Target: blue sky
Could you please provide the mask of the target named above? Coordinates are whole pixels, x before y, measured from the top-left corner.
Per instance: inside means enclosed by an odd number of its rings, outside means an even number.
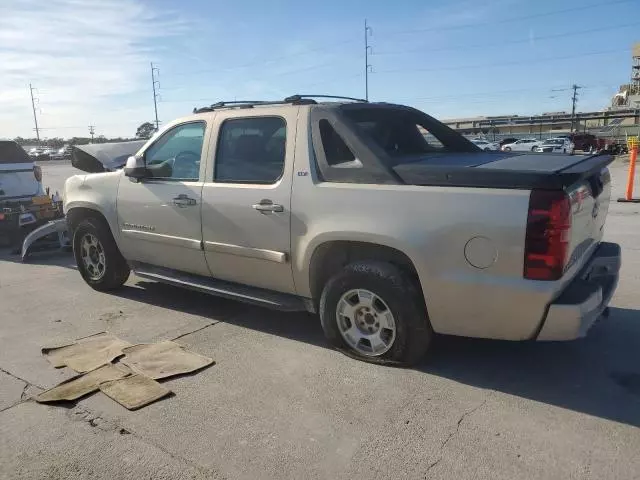
[[[28,85],[35,85],[39,118],[44,137],[86,135],[91,123],[99,134],[131,136],[141,122],[154,119],[149,64],[154,61],[160,71],[160,121],[167,121],[190,112],[192,108],[224,99],[274,99],[294,93],[325,93],[364,97],[364,18],[371,25],[372,67],[369,84],[370,99],[410,104],[440,118],[516,113],[520,115],[570,109],[570,92],[566,90],[573,82],[582,85],[578,111],[597,110],[607,105],[620,84],[629,81],[631,44],[640,40],[640,0],[575,0],[417,1],[376,2],[353,0],[312,2],[240,0],[232,1],[182,0],[3,0],[0,5],[0,137],[32,136],[33,123]]]

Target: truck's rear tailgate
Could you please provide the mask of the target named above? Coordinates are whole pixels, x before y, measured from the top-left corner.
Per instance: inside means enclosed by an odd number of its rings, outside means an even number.
[[[602,240],[605,222],[608,211],[611,191],[610,174],[607,169],[603,169],[598,172],[568,188],[567,193],[571,203],[571,223],[568,256],[565,272],[569,271],[574,267],[579,268],[587,259],[586,253],[591,251],[593,246]]]

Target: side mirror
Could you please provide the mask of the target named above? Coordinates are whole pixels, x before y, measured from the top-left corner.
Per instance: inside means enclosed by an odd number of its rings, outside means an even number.
[[[137,179],[141,179],[149,175],[146,167],[144,158],[133,156],[129,156],[125,165],[124,172],[125,176]]]

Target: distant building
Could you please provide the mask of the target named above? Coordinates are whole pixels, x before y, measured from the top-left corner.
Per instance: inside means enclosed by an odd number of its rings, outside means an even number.
[[[636,43],[632,49],[632,61],[630,83],[621,85],[618,92],[613,98],[609,110],[616,111],[621,109],[640,108],[640,43]]]

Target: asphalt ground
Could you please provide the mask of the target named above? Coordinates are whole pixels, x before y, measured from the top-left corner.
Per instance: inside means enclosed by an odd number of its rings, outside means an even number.
[[[623,245],[623,264],[620,284],[612,303],[611,315],[594,326],[585,339],[564,343],[515,343],[439,336],[425,362],[413,370],[371,365],[350,359],[327,347],[318,320],[312,315],[274,312],[132,277],[122,290],[111,294],[97,293],[84,284],[69,253],[39,253],[24,265],[7,250],[0,250],[0,479],[200,479],[209,478],[276,479],[444,478],[467,479],[640,479],[640,204],[611,203],[605,238]],[[29,396],[74,375],[69,370],[54,370],[40,354],[40,347],[106,330],[135,344],[177,337],[186,347],[215,359],[216,365],[197,374],[166,381],[176,395],[132,413],[99,393],[66,407],[38,405]],[[43,165],[45,184],[61,192],[64,179],[76,172],[68,163],[51,162]],[[627,165],[617,161],[612,167],[614,198],[622,195]]]

